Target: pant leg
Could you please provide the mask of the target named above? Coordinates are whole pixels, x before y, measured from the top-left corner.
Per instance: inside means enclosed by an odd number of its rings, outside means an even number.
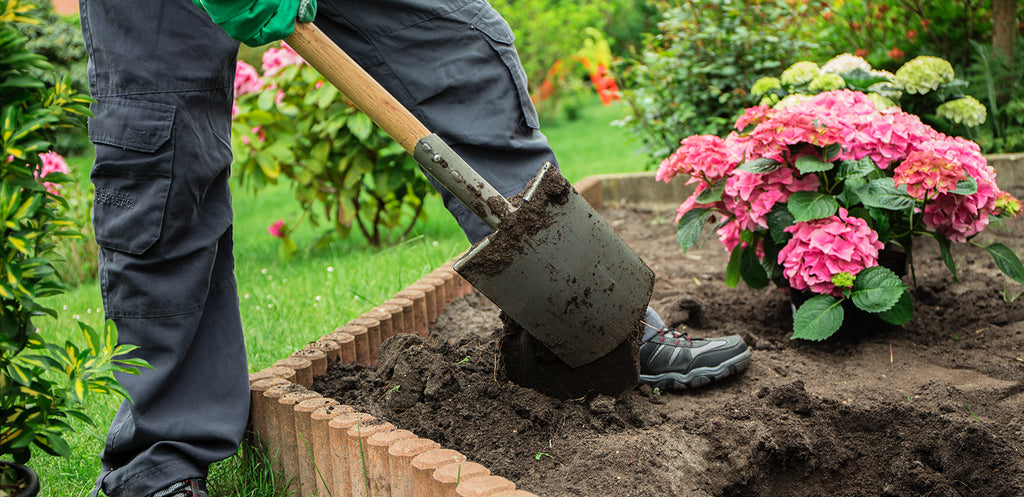
[[[232,215],[229,184],[231,99],[237,45],[188,0],[166,0],[141,4],[128,0],[81,0],[82,29],[90,57],[89,73],[95,117],[90,120],[90,137],[97,149],[91,176],[96,190],[93,219],[100,255],[100,284],[106,315],[117,324],[120,342],[139,345],[135,355],[146,359],[155,369],[117,377],[133,399],[122,403],[109,429],[96,488],[111,496],[145,496],[175,481],[206,475],[209,464],[234,454],[243,435],[249,406],[247,366],[234,277],[231,232]]]
[[[315,23],[428,127],[446,142],[503,195],[510,196],[521,192],[545,161],[557,163],[546,138],[540,131],[536,112],[529,97],[525,74],[513,45],[514,37],[507,23],[485,0],[320,0]],[[474,243],[490,233],[490,229],[460,202],[430,178],[469,239]]]

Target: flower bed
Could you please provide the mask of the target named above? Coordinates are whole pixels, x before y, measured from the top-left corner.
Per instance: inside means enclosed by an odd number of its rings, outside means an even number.
[[[1017,495],[1021,475],[1019,427],[1021,423],[1024,313],[1020,303],[1006,304],[992,298],[999,291],[990,278],[999,271],[969,253],[954,292],[941,272],[915,293],[916,319],[904,327],[853,343],[842,339],[817,346],[799,345],[787,338],[788,300],[776,290],[736,290],[720,283],[728,253],[713,245],[681,254],[675,247],[674,224],[654,222],[655,212],[638,218],[629,211],[602,211],[659,275],[653,303],[671,325],[685,324],[699,333],[741,332],[756,351],[750,371],[716,387],[679,395],[638,390],[616,398],[600,398],[585,402],[559,402],[495,380],[493,349],[486,348],[497,312],[479,300],[458,298],[433,326],[482,336],[437,335],[423,348],[391,341],[393,364],[373,368],[339,367],[360,357],[365,365],[382,327],[346,325],[345,334],[327,334],[314,351],[253,376],[254,382],[254,425],[263,434],[285,433],[266,437],[294,462],[282,462],[281,471],[316,486],[304,447],[307,439],[322,474],[328,463],[349,469],[342,478],[332,474],[333,495],[349,495],[353,460],[357,485],[389,485],[401,495],[433,495],[400,493],[414,485],[434,485],[455,496],[452,483],[430,469],[466,457],[464,485],[489,471],[504,478],[485,480],[499,486],[511,481],[537,495],[770,495],[785,488],[788,496],[834,491],[839,495],[879,494],[918,495],[936,489],[959,491],[958,482],[995,495]],[[423,338],[426,329],[405,323],[427,322],[428,299],[424,291],[422,301],[396,301],[389,311],[391,330],[413,329]],[[618,206],[623,186],[633,181],[621,176],[601,181],[586,179],[577,186],[593,203]],[[423,361],[453,374],[454,382],[426,374],[418,389],[393,373],[416,363],[404,354],[423,354]],[[345,379],[337,396],[351,407],[331,407],[326,395],[295,387],[336,376]],[[1011,225],[1012,231],[989,230],[1005,243],[1019,243],[1021,226]],[[917,245],[918,258],[939,257],[937,247]],[[473,393],[494,403],[465,404],[461,396]],[[390,378],[371,376],[383,368],[392,371]],[[337,358],[327,375],[328,356]],[[358,421],[369,431],[350,429]],[[368,415],[386,422],[370,424]],[[368,473],[361,478],[364,456]],[[445,267],[435,274],[452,275]],[[357,408],[363,415],[342,412]]]

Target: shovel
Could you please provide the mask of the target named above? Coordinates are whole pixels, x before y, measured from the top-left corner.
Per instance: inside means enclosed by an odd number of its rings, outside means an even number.
[[[538,341],[572,369],[606,356],[627,339],[636,337],[652,292],[655,274],[550,164],[545,164],[523,193],[511,202],[490,185],[437,136],[433,134],[353,60],[312,23],[299,23],[286,42],[414,157],[425,170],[495,231],[454,263],[454,269]]]

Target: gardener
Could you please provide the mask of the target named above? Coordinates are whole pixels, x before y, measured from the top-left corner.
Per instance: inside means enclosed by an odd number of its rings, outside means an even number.
[[[249,394],[246,359],[233,269],[231,204],[229,188],[230,136],[233,78],[239,40],[255,47],[290,35],[295,20],[312,21],[317,6],[311,0],[196,0],[210,15],[187,0],[154,0],[142,6],[131,0],[80,0],[82,27],[90,58],[89,77],[94,103],[89,133],[97,151],[91,177],[95,185],[94,226],[100,249],[100,281],[106,315],[117,323],[121,341],[141,346],[140,354],[155,368],[139,375],[118,377],[133,399],[120,407],[108,432],[97,489],[112,497],[206,495],[204,480],[209,464],[235,454],[247,422]],[[543,162],[556,160],[539,128],[507,23],[482,0],[322,0],[316,24],[470,163],[504,195],[519,193]],[[651,313],[642,353],[643,381],[666,386],[695,383],[745,367],[750,355],[741,339],[688,340],[669,330]],[[490,230],[444,191],[443,198],[471,242],[482,239]]]

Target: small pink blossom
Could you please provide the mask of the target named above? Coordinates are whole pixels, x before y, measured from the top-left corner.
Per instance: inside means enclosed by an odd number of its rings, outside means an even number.
[[[269,48],[263,55],[262,60],[262,64],[265,77],[273,77],[284,68],[291,65],[304,64],[307,62],[289,46],[282,40],[280,48]]]
[[[259,142],[262,143],[265,141],[266,136],[266,132],[261,126],[257,125],[251,129],[251,132],[256,135]],[[251,145],[249,137],[243,134],[240,139],[243,143],[247,145]]]
[[[275,105],[280,106],[281,104],[284,100],[286,96],[286,94],[283,90],[279,89],[278,89],[276,94],[275,97]]]
[[[41,168],[36,174],[36,180],[40,181],[52,172],[67,174],[70,171],[64,158],[58,153],[50,151],[39,155],[42,163]],[[41,181],[47,191],[53,194],[57,194],[60,186],[56,183]]]
[[[278,238],[282,238],[285,236],[283,232],[284,224],[284,220],[278,220],[267,228],[268,233],[272,236]]]
[[[260,91],[264,84],[257,71],[254,67],[241,60],[236,61],[236,70],[234,84],[235,99],[243,95]]]
[[[878,253],[883,247],[876,234],[863,219],[848,215],[847,209],[839,208],[838,215],[806,222],[798,222],[785,229],[794,235],[778,254],[778,263],[783,266],[783,273],[792,288],[799,290],[810,290],[816,293],[837,296],[841,295],[841,290],[833,282],[833,277],[842,273],[857,274],[865,268],[877,265]]]

